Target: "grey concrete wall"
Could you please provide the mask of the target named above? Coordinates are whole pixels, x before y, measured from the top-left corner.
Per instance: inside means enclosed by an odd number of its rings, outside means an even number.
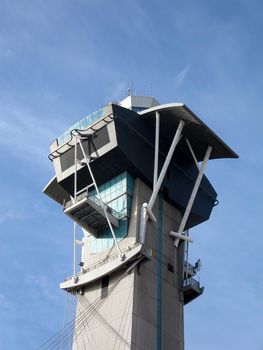
[[[78,295],[77,314],[77,320],[82,319],[77,324],[75,331],[75,339],[73,347],[74,350],[84,350],[88,349],[105,350],[115,350],[120,349],[127,350],[131,350],[131,331],[133,315],[134,274],[135,273],[131,273],[122,278],[123,270],[110,276],[108,291],[102,291],[102,285],[101,280],[88,287],[83,291],[83,295]],[[110,291],[118,283],[114,290]],[[102,298],[102,292],[104,295]]]
[[[174,248],[173,239],[168,236],[169,230],[177,230],[182,214],[174,207],[161,199],[162,215],[162,228],[158,223],[160,219],[160,198],[158,198],[154,206],[153,211],[157,219],[157,223],[148,222],[145,245],[152,249],[152,259],[141,264],[122,279],[107,297],[101,299],[102,287],[102,281],[100,280],[83,290],[83,295],[79,296],[77,316],[86,308],[87,319],[82,317],[84,323],[82,335],[78,336],[73,349],[78,350],[86,349],[107,350],[125,349],[134,350],[183,350],[184,346],[183,331],[183,301],[180,290],[182,278],[182,266],[183,250]],[[139,236],[139,211],[142,203],[148,202],[151,191],[143,182],[137,179],[134,194],[132,216],[128,237],[121,242],[122,247],[132,244]],[[109,291],[120,279],[125,270],[121,270],[110,276]],[[88,306],[91,302],[99,307],[95,310]],[[168,264],[173,267],[173,272],[168,270]],[[162,241],[162,248],[160,252],[160,233]],[[157,315],[161,312],[161,318]]]
[[[168,234],[170,230],[176,230],[180,224],[181,214],[175,207],[162,200],[162,228],[158,227],[158,223],[149,223],[146,235],[146,245],[152,248],[153,253],[152,260],[140,265],[140,274],[135,274],[134,289],[134,300],[132,334],[132,350],[142,350],[147,349],[166,350],[171,349],[180,350],[184,349],[183,319],[183,300],[180,290],[182,278],[182,260],[183,256],[179,257],[179,250],[174,247],[173,241]],[[147,202],[151,193],[150,189],[140,182],[140,196],[141,203]],[[161,301],[158,301],[158,287],[158,274],[161,273]],[[162,232],[162,251],[158,252],[160,241],[158,243],[158,228]],[[158,219],[159,203],[159,199],[157,199],[153,209],[156,218]],[[173,268],[173,272],[168,271],[168,262]],[[158,312],[161,312],[161,320],[158,320]]]

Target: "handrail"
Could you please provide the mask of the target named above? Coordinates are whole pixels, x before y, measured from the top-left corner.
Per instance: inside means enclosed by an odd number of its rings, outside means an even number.
[[[105,205],[107,210],[114,216],[117,218],[119,218],[119,213],[115,210],[109,206],[105,203],[103,201],[103,205]],[[100,207],[101,207],[101,203],[99,199],[99,198],[94,195],[90,197],[86,197],[88,198],[94,202],[94,203]]]
[[[84,269],[76,274],[76,277],[78,277],[97,268],[98,267],[103,265],[119,257],[119,253],[117,252],[113,254],[107,256],[101,260],[91,265],[86,269]],[[125,253],[135,248],[140,244],[136,242],[131,246],[129,246],[121,252]],[[65,277],[65,281],[67,281],[73,278],[73,276],[68,276],[70,277]]]
[[[66,209],[70,208],[71,206],[76,204],[85,198],[87,198],[94,202],[98,207],[102,208],[99,198],[98,199],[95,195],[91,196],[87,196],[87,195],[83,190],[81,194],[80,192],[78,196],[76,199],[76,203],[75,203],[71,200],[65,203],[63,210]],[[118,212],[105,203],[103,201],[103,205],[105,205],[106,209],[107,210],[114,216],[118,219],[120,219],[120,216]]]
[[[185,261],[184,264],[184,266],[185,272],[189,272],[193,274],[196,274],[195,267],[191,264],[190,263]]]
[[[92,137],[94,134],[95,133],[101,129],[102,128],[99,128],[95,130],[93,129],[94,127],[95,126],[102,121],[105,121],[107,125],[108,124],[113,121],[113,119],[117,116],[113,113],[110,114],[98,120],[85,129],[83,129],[83,130],[87,131],[91,129],[94,132],[88,135],[81,133],[82,129],[76,129],[72,129],[69,134],[70,135],[70,139],[48,155],[48,159],[52,161],[62,155],[65,152],[60,153],[59,151],[66,146],[73,147],[75,146],[69,143],[73,140],[74,132],[76,132],[83,137],[84,136],[87,138]],[[110,117],[110,121],[105,120]],[[105,126],[104,124],[103,128]],[[55,139],[58,140],[58,139],[59,138]],[[54,154],[57,153],[57,155]]]
[[[190,277],[183,280],[183,287],[185,287],[189,285],[194,286],[199,288],[199,281],[196,280],[192,277]]]

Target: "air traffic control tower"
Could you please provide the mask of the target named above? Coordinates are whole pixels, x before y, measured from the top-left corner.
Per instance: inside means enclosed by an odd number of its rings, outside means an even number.
[[[184,306],[202,294],[204,289],[195,277],[199,267],[199,261],[193,264],[188,263],[188,248],[192,241],[189,229],[209,219],[214,206],[218,203],[216,192],[204,173],[208,161],[220,158],[238,158],[235,153],[183,103],[160,104],[152,97],[129,96],[118,104],[112,103],[82,119],[52,143],[49,157],[54,164],[55,175],[45,188],[44,193],[61,205],[64,213],[74,222],[74,269],[72,275],[60,284],[60,288],[77,297],[77,308],[74,322],[70,325],[72,333],[70,341],[72,349],[113,350],[184,350]],[[68,348],[68,340],[61,339],[57,348]],[[83,239],[77,239],[76,227],[83,229]],[[77,250],[81,250],[81,261],[76,262]],[[70,330],[63,333],[69,337]]]

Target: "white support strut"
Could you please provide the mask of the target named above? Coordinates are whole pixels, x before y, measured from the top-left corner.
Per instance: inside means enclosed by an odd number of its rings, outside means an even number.
[[[78,142],[80,146],[82,152],[91,177],[99,200],[105,216],[112,235],[115,245],[117,248],[119,255],[121,261],[125,259],[125,256],[121,251],[114,232],[112,225],[109,219],[105,204],[104,203],[102,200],[96,181],[93,174],[89,163],[89,159],[87,157],[80,139],[76,134],[77,139],[78,137]]]
[[[189,236],[177,233],[178,232],[170,231],[169,234],[170,236],[175,238],[175,240],[174,244],[177,248],[180,240],[185,240],[183,241],[188,242],[193,243],[192,237],[191,239]]]
[[[185,266],[184,273],[183,275],[184,279],[188,277],[189,263],[188,264],[189,258],[188,260],[189,256],[189,242],[186,241],[185,243],[184,256],[184,262]],[[185,236],[189,237],[189,230],[186,230]],[[179,245],[179,242],[178,243]]]
[[[154,172],[153,185],[153,189],[155,189],[158,177],[158,170],[159,152],[159,139],[160,121],[160,115],[158,111],[156,111],[156,119],[155,136],[155,148],[154,165]]]
[[[84,242],[82,240],[78,240],[77,238],[76,243],[76,245],[83,247],[84,246]]]
[[[75,165],[74,182],[74,202],[76,205],[77,197],[77,138],[75,135],[75,143],[74,158],[75,162],[74,167]],[[74,242],[73,243],[73,271],[74,281],[76,278],[76,234],[77,228],[76,223],[74,220],[73,238]]]
[[[147,203],[145,203],[141,206],[140,213],[140,227],[139,236],[140,234],[139,241],[141,243],[145,243],[145,241],[146,225],[148,218],[146,208],[147,207]]]
[[[75,166],[74,173],[74,202],[76,205],[77,197],[76,199],[77,195],[77,165],[78,161],[77,156],[77,144],[78,140],[76,135],[75,137],[75,144],[74,157],[75,161],[74,168]]]
[[[165,176],[175,149],[181,137],[181,133],[185,124],[186,123],[182,120],[181,119],[177,129],[168,153],[166,158],[159,176],[156,183],[153,187],[153,191],[150,199],[148,204],[144,203],[141,208],[140,215],[140,242],[143,243],[145,242],[145,237],[147,222],[149,214],[150,213],[152,213],[152,209],[158,194],[163,181]],[[159,123],[156,123],[156,126],[159,127]],[[156,168],[156,162],[155,164],[155,170]],[[158,146],[159,148],[159,144],[158,142]],[[157,136],[157,131],[156,134]],[[155,155],[156,157],[156,152]],[[152,220],[155,221],[157,220]]]
[[[212,151],[212,147],[209,145],[206,152],[204,159],[201,166],[195,183],[193,189],[188,203],[182,219],[181,223],[179,227],[178,232],[180,234],[184,231],[185,227],[187,221],[194,202],[198,190],[207,164],[211,153]]]
[[[188,237],[184,235],[183,234],[184,230],[192,208],[197,193],[207,164],[210,157],[212,150],[212,148],[209,144],[206,151],[205,156],[202,163],[196,180],[189,200],[186,208],[181,222],[177,233],[175,234],[179,235],[176,239],[174,243],[177,248],[180,239],[184,239],[181,237]],[[175,237],[175,235],[170,232],[170,235]]]
[[[148,206],[151,211],[156,199],[156,198],[158,194],[164,178],[166,174],[168,168],[175,149],[179,141],[180,141],[181,133],[185,123],[182,119],[180,122],[174,137],[168,153],[159,176],[155,187],[152,193],[151,197],[149,201]]]
[[[188,139],[189,138],[185,138],[185,140],[187,144],[191,154],[196,165],[196,166],[198,169],[199,171],[199,165],[196,157],[192,147]]]
[[[74,241],[73,248],[74,249],[73,256],[73,277],[75,281],[76,279],[76,235],[77,225],[75,221],[74,222],[74,239],[73,237]]]
[[[146,202],[145,204],[144,202],[143,207],[145,207],[147,214],[152,222],[156,222],[157,221],[155,216],[152,211],[147,204]]]

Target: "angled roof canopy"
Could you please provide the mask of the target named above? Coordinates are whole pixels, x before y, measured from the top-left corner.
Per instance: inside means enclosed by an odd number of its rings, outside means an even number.
[[[63,188],[58,182],[56,176],[54,176],[45,187],[43,190],[43,194],[44,193],[52,199],[62,205],[63,205],[63,203],[68,201],[70,200],[70,196]]]
[[[159,112],[160,116],[160,133],[170,139],[172,139],[181,119],[186,122],[182,133],[190,142],[194,151],[198,161],[202,161],[208,145],[211,145],[213,149],[211,154],[210,159],[225,158],[238,158],[238,155],[226,144],[203,122],[183,103],[172,103],[155,106],[138,113],[146,120],[150,120],[148,121],[155,126],[155,120],[156,112]]]

